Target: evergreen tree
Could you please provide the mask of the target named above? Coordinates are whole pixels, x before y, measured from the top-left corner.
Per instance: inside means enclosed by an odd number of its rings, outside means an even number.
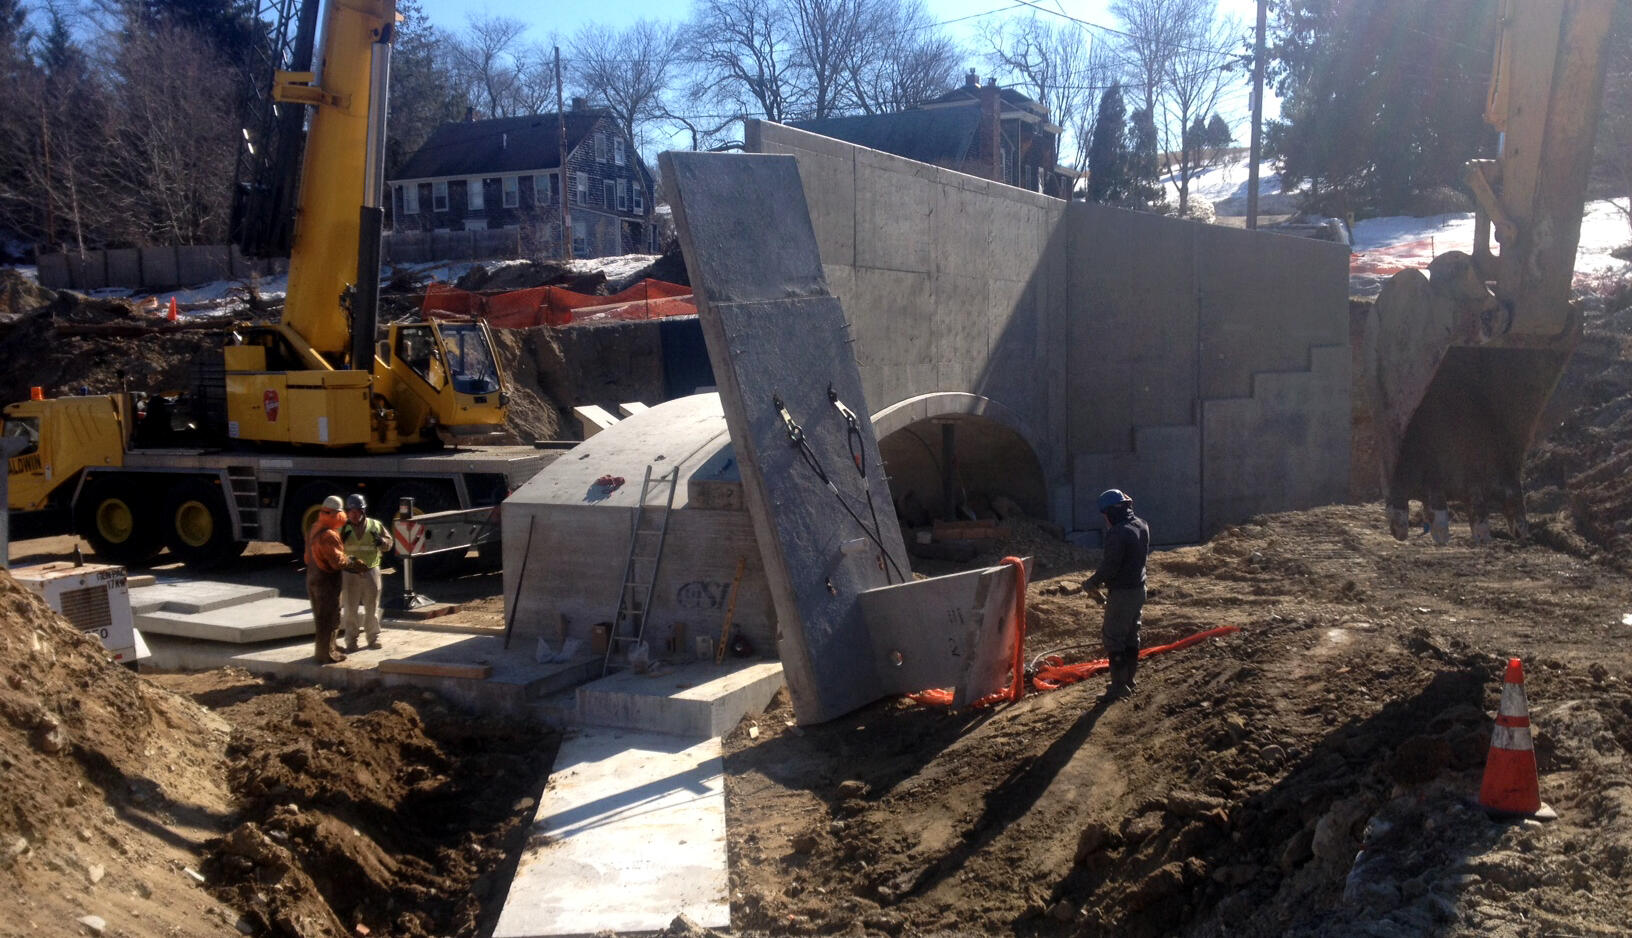
[[[1125,176],[1127,181],[1127,193],[1124,202],[1129,208],[1152,209],[1166,201],[1160,183],[1160,157],[1157,128],[1151,112],[1143,108],[1134,111],[1129,120],[1131,143],[1126,152]]]
[[[401,20],[396,31],[393,48],[385,174],[389,180],[441,123],[463,119],[469,101],[454,73],[446,51],[450,46],[450,37],[427,20],[417,0],[399,0],[397,7]]]
[[[1120,81],[1113,81],[1100,98],[1096,114],[1088,161],[1088,197],[1090,201],[1111,204],[1120,204],[1126,196],[1124,131],[1126,116],[1123,94]]]
[[[1459,185],[1467,159],[1492,154],[1495,136],[1481,120],[1497,19],[1497,0],[1439,0],[1431,4],[1413,0],[1287,0],[1277,5],[1273,57],[1282,104],[1282,120],[1271,124],[1267,137],[1287,182],[1310,181],[1316,207],[1334,213],[1341,209],[1390,213],[1409,210],[1413,195],[1437,186]]]

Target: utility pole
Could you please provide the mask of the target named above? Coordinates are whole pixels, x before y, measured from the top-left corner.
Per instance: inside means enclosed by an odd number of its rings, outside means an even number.
[[[562,259],[573,260],[573,234],[571,223],[568,189],[568,155],[560,51],[557,45],[554,49],[554,73],[556,89],[558,120],[558,149],[559,153],[558,180]]]
[[[1253,87],[1250,139],[1248,194],[1246,228],[1257,229],[1259,190],[1259,165],[1261,158],[1261,141],[1262,107],[1264,88],[1264,62],[1266,51],[1267,0],[1257,0]]]

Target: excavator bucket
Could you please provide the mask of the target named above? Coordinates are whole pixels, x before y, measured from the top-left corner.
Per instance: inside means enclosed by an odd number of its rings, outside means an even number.
[[[1609,32],[1615,0],[1564,0],[1555,4],[1504,0],[1485,119],[1503,134],[1499,159],[1469,163],[1468,181],[1478,203],[1474,251],[1442,253],[1423,271],[1403,271],[1388,282],[1370,310],[1363,352],[1365,391],[1373,418],[1382,485],[1395,537],[1409,535],[1409,500],[1423,502],[1436,543],[1449,538],[1448,509],[1453,502],[1466,508],[1475,542],[1489,540],[1488,512],[1500,506],[1517,538],[1527,537],[1521,486],[1522,464],[1543,411],[1581,334],[1580,314],[1568,300],[1604,75],[1603,43]],[[1494,255],[1489,246],[1492,229],[1502,250]]]

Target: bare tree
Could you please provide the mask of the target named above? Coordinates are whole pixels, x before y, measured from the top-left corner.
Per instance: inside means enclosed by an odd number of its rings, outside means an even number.
[[[678,29],[670,24],[649,20],[640,20],[624,30],[614,30],[595,24],[583,26],[571,41],[570,82],[597,103],[605,106],[637,149],[644,149],[645,139],[643,127],[665,116],[664,97],[675,89],[680,67],[676,62],[680,37]]]
[[[783,0],[698,0],[689,32],[693,55],[699,62],[699,75],[690,95],[695,101],[710,101],[735,113],[749,116],[755,110],[768,120],[780,122],[795,116],[798,100],[796,43]]]
[[[849,109],[846,78],[852,71],[851,64],[858,56],[867,53],[867,30],[873,20],[872,9],[879,0],[789,0],[801,102],[804,117],[818,119],[835,116]]]
[[[525,51],[521,41],[527,25],[513,18],[496,16],[471,16],[464,34],[452,44],[452,55],[471,98],[491,117],[510,117],[526,111],[522,103],[524,85]]]
[[[1207,0],[1197,8],[1206,17],[1191,22],[1189,32],[1179,31],[1180,43],[1167,58],[1163,102],[1165,122],[1168,128],[1178,128],[1178,209],[1181,216],[1188,211],[1189,182],[1204,169],[1200,155],[1205,135],[1192,133],[1192,126],[1217,110],[1227,86],[1236,79],[1230,68],[1237,62],[1236,47],[1242,28],[1234,18],[1215,20],[1212,0]]]
[[[1103,48],[1078,24],[1065,20],[1045,20],[1034,15],[1024,19],[1004,21],[982,30],[982,38],[988,48],[987,57],[992,65],[1014,75],[1019,88],[1045,108],[1063,130],[1064,142],[1073,148],[1072,164],[1078,171],[1085,170],[1095,102],[1116,75],[1116,61],[1108,48]]]
[[[894,112],[914,107],[956,85],[964,51],[934,20],[920,0],[903,0],[899,3],[872,2],[857,55],[851,55],[846,76],[848,97],[857,109],[868,114]]]
[[[1213,16],[1214,0],[1115,0],[1110,9],[1127,31],[1122,41],[1134,87],[1146,111],[1155,114],[1172,72],[1172,59],[1190,39],[1196,24],[1210,22]]]

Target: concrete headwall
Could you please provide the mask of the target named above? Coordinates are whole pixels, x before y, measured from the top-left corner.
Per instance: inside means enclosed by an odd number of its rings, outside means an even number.
[[[845,307],[868,401],[876,414],[912,398],[952,399],[951,391],[976,395],[1024,417],[1047,483],[1051,520],[1079,530],[1099,527],[1093,498],[1107,486],[1129,489],[1162,543],[1188,542],[1257,513],[1342,500],[1348,477],[1347,253],[1340,245],[1205,225],[1047,197],[777,125],[750,121],[747,150],[796,156],[830,288]]]

